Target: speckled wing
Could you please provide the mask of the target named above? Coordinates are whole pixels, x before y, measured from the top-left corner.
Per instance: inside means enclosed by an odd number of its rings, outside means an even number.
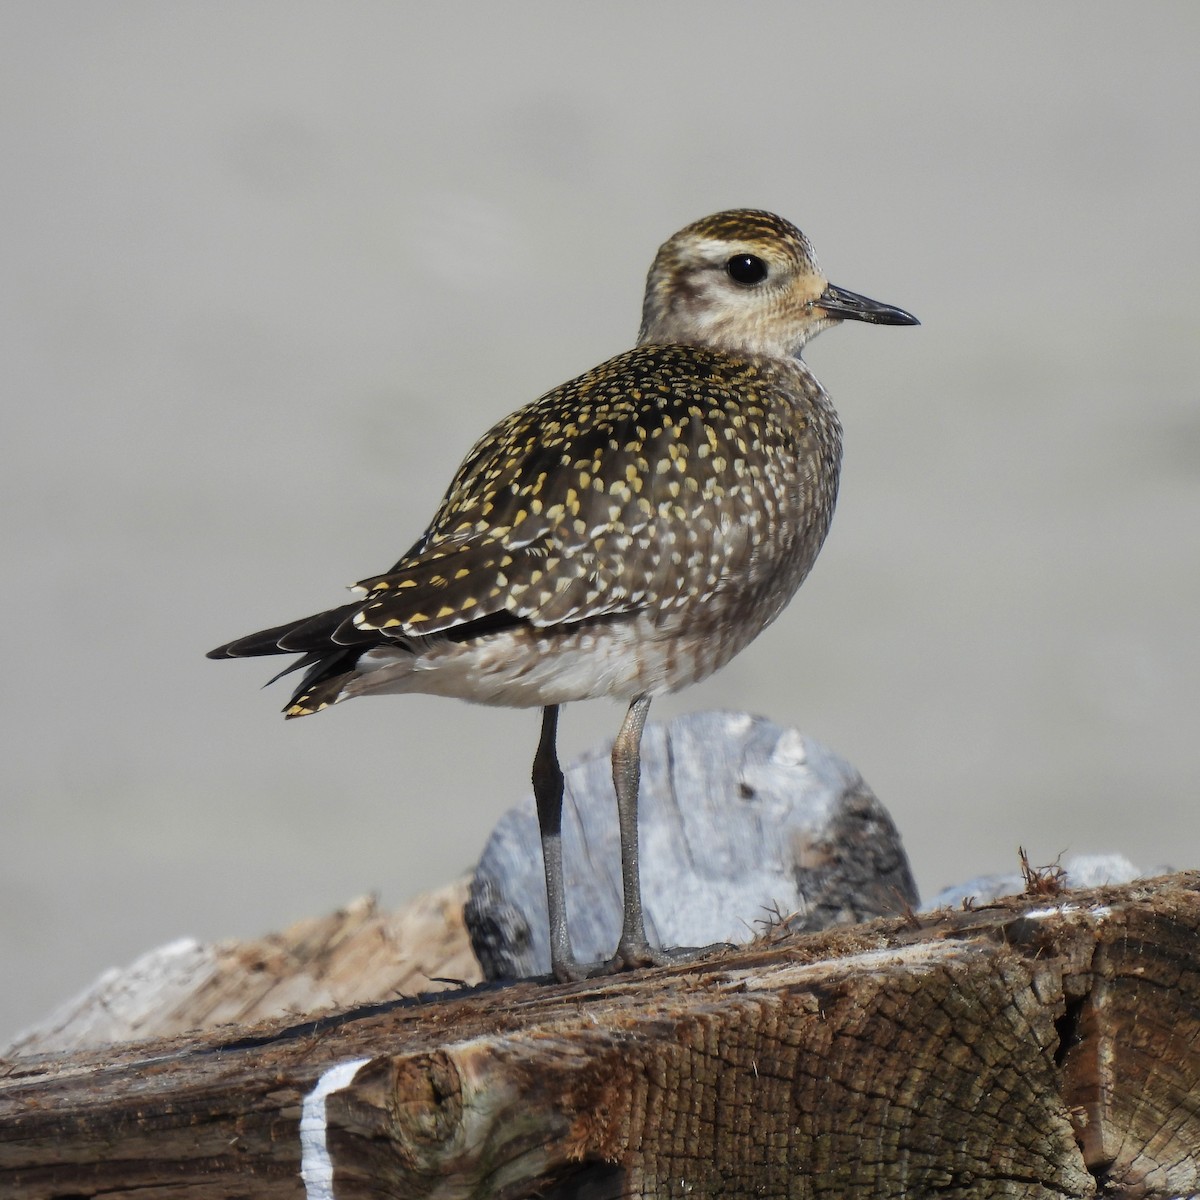
[[[771,399],[770,368],[693,346],[646,346],[624,353],[506,418],[480,440],[460,467],[426,534],[390,573],[362,581],[368,596],[351,620],[359,633],[374,629],[393,637],[430,635],[501,614],[542,627],[641,610],[664,610],[699,599],[745,579],[754,566],[755,524],[778,521],[779,481],[792,476],[805,421],[783,422],[793,407]]]

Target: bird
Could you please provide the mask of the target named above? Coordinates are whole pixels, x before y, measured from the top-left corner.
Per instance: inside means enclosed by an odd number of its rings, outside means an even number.
[[[838,492],[843,430],[830,398],[801,357],[802,348],[818,333],[847,319],[877,325],[918,325],[912,314],[829,283],[807,238],[794,224],[768,211],[744,207],[694,221],[662,243],[649,270],[636,345],[504,417],[471,447],[425,530],[389,571],[360,581],[354,601],[234,640],[208,652],[217,659],[295,653],[302,656],[274,677],[305,671],[283,712],[290,718],[310,715],[355,696],[423,692],[492,705],[542,709],[532,777],[544,863],[553,977],[564,982],[691,958],[708,948],[659,948],[648,943],[642,903],[637,817],[641,739],[651,700],[705,678],[731,660],[780,614],[809,572],[829,530]],[[611,754],[621,851],[622,931],[611,959],[582,964],[573,956],[567,920],[561,830],[564,779],[557,752],[558,719],[563,704],[604,696],[627,705]]]

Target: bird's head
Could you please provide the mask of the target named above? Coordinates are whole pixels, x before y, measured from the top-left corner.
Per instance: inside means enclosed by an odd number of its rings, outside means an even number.
[[[693,223],[671,237],[659,250],[648,276],[639,344],[692,344],[730,352],[779,357],[798,356],[804,344],[821,330],[848,318],[877,324],[914,325],[920,322],[908,313],[830,284],[820,269],[809,239],[791,223],[763,210],[739,209],[716,214]]]

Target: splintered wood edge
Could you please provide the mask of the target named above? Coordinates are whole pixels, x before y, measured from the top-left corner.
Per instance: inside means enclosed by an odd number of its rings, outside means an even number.
[[[471,950],[462,914],[469,882],[465,879],[420,895],[394,911],[381,910],[373,898],[364,897],[332,913],[301,921],[278,933],[254,939],[203,944],[184,938],[146,953],[127,968],[107,971],[85,990],[36,1025],[22,1032],[0,1056],[65,1054],[95,1046],[172,1037],[235,1022],[240,1025],[346,1008],[423,989],[439,990],[452,984],[434,982],[441,977],[479,983],[482,974]]]
[[[597,1194],[659,1194],[679,1182],[752,1194],[787,1194],[801,1178],[806,1196],[866,1196],[935,1189],[953,1195],[1090,1196],[1100,1187],[1130,1195],[1178,1196],[1200,1191],[1200,978],[1200,876],[1194,874],[1084,893],[1007,900],[980,909],[887,921],[814,935],[772,938],[700,963],[562,987],[523,984],[370,1008],[287,1028],[257,1028],[234,1041],[202,1038],[56,1062],[13,1060],[0,1080],[0,1184],[17,1200],[56,1162],[60,1178],[130,1188],[167,1178],[195,1200],[251,1186],[255,1196],[306,1194],[326,1200],[444,1192],[511,1197],[587,1185]]]

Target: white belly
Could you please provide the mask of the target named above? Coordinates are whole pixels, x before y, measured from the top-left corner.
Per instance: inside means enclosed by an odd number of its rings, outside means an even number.
[[[541,631],[525,626],[490,634],[470,642],[457,643],[441,638],[428,638],[411,649],[382,647],[364,653],[339,699],[369,694],[418,692],[510,707],[535,707],[603,697],[627,702],[640,695],[656,695],[681,689],[711,674],[741,650],[767,622],[739,626],[737,636],[697,636],[693,620],[677,613],[657,618],[636,615]]]

